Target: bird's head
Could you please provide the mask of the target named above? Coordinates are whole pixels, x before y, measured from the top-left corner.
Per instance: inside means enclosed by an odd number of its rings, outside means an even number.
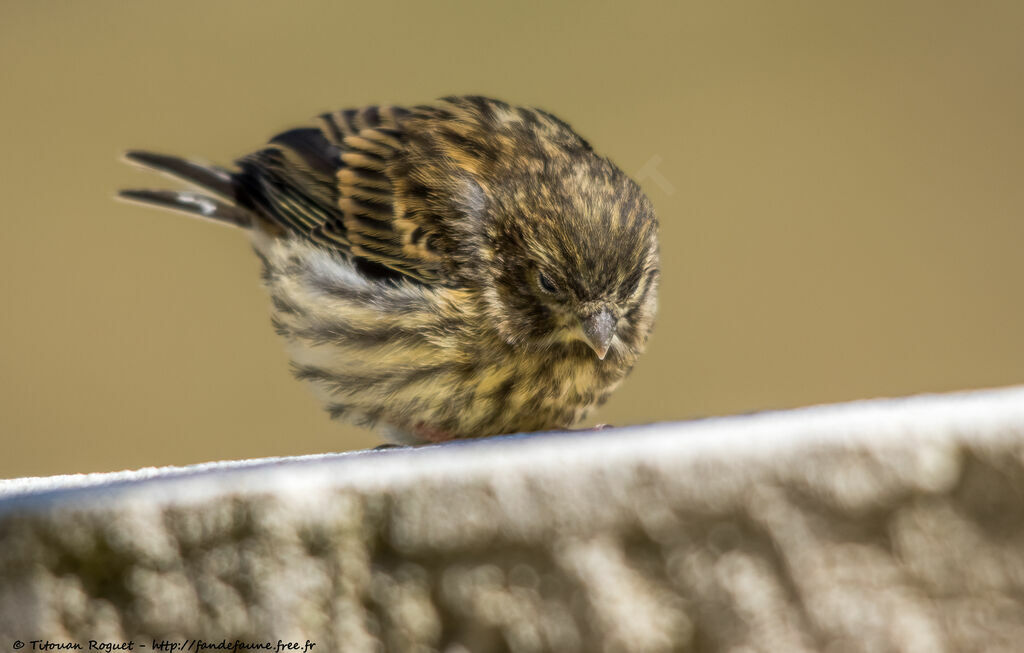
[[[490,247],[484,249],[490,261],[483,270],[489,281],[487,298],[493,320],[508,342],[528,345],[586,344],[600,360],[613,352],[632,358],[643,347],[654,318],[658,275],[657,224],[648,201],[634,184],[608,162],[594,157],[584,157],[559,169],[551,168],[541,174],[503,179],[491,208]]]
[[[508,106],[496,100],[452,97],[426,130],[422,156],[439,165],[433,179],[435,188],[442,178],[451,208],[464,235],[461,243],[454,243],[460,267],[481,290],[488,321],[513,346],[533,348],[568,346],[602,359],[632,362],[643,348],[653,322],[659,273],[657,223],[651,203],[636,184],[611,162],[595,153],[566,123],[543,111]]]

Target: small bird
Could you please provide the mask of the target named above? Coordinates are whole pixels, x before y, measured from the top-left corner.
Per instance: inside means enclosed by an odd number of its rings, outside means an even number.
[[[249,232],[272,302],[272,324],[286,341],[295,377],[312,383],[332,417],[378,430],[391,441],[414,444],[509,433],[569,428],[607,398],[629,372],[646,345],[655,315],[659,270],[657,221],[651,204],[638,185],[560,119],[547,112],[478,96],[457,96],[414,107],[374,106],[322,114],[308,125],[283,132],[229,169],[143,151],[127,152],[128,161],[175,177],[206,191],[122,190],[121,198],[234,225]]]

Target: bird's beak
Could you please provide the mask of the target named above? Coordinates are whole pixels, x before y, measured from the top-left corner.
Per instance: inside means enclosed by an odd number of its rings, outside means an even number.
[[[591,315],[581,318],[582,331],[587,342],[601,360],[605,358],[615,334],[616,319],[609,306],[603,306]]]

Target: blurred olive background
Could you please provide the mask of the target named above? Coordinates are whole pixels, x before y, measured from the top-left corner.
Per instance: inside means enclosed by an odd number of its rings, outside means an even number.
[[[892,395],[1024,383],[1024,128],[1024,3],[845,2],[564,3],[207,2],[6,2],[0,27],[0,186],[4,228],[0,243],[0,433],[0,478],[354,449],[377,444],[375,435],[329,421],[305,387],[291,379],[281,344],[273,334],[255,260],[242,233],[184,217],[113,202],[115,189],[172,183],[120,164],[119,152],[144,147],[228,164],[280,131],[324,110],[375,103],[419,103],[452,93],[482,93],[555,111],[643,184],[660,213],[663,275],[660,318],[648,353],[596,420],[622,425]]]

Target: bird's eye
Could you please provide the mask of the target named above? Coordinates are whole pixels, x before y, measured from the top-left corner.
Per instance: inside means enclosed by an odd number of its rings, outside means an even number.
[[[549,277],[542,272],[538,272],[538,284],[543,291],[550,294],[554,294],[558,292],[558,287]]]

